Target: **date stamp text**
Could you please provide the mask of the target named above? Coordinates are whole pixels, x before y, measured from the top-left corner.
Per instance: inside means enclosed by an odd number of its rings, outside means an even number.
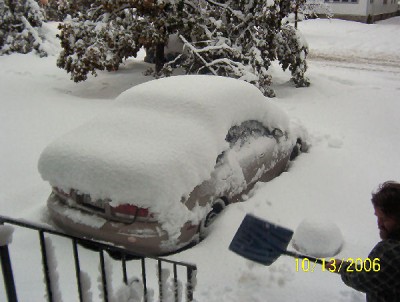
[[[332,272],[336,272],[340,273],[344,270],[349,273],[354,272],[376,272],[380,271],[380,258],[369,259],[371,258],[342,258],[338,263],[334,261],[336,258],[322,258],[312,259],[306,258],[302,259],[296,258],[295,261],[296,268],[296,272],[315,272],[318,268],[323,272],[327,271]],[[328,267],[326,265],[330,263],[332,264]],[[318,262],[322,266],[317,266]]]

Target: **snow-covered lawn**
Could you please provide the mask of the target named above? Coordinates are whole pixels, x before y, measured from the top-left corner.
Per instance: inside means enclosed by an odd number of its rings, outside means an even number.
[[[246,202],[230,205],[215,223],[212,233],[197,246],[169,257],[173,259],[195,263],[198,269],[195,299],[200,302],[287,301],[313,302],[336,301],[364,301],[363,295],[345,286],[337,275],[325,272],[318,266],[311,272],[297,271],[295,259],[284,256],[268,267],[252,263],[229,251],[228,246],[245,214],[251,213],[295,230],[304,219],[328,221],[338,226],[344,239],[344,245],[337,258],[364,258],[379,239],[377,228],[370,201],[370,195],[379,183],[389,179],[400,180],[399,142],[400,86],[400,17],[370,25],[337,20],[310,20],[299,24],[299,28],[305,35],[311,50],[308,75],[312,84],[309,88],[295,89],[288,81],[291,75],[280,71],[278,65],[273,68],[274,89],[278,97],[271,100],[286,111],[293,120],[307,128],[311,137],[312,147],[309,153],[301,155],[285,173],[270,182],[258,184]],[[104,73],[83,83],[76,84],[69,80],[69,76],[55,66],[56,56],[40,58],[34,55],[15,55],[0,57],[0,85],[1,97],[0,126],[0,214],[40,222],[47,222],[45,202],[50,191],[49,185],[42,180],[37,170],[37,161],[42,150],[49,142],[100,113],[107,111],[113,99],[128,88],[151,79],[141,75],[148,65],[130,59],[118,72]],[[11,249],[17,287],[21,301],[43,301],[44,294],[39,256],[34,250],[38,248],[37,237],[16,233]],[[60,240],[54,240],[58,263],[64,301],[74,301],[74,286],[71,281],[70,254],[61,247],[70,244]],[[89,257],[84,270],[97,273],[97,262]],[[0,300],[5,300],[4,288],[0,286]],[[95,291],[92,299],[98,302],[98,295]],[[115,281],[121,277],[116,274]]]

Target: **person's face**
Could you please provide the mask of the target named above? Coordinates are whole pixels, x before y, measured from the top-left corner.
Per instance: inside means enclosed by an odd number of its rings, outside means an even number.
[[[387,239],[390,235],[392,233],[399,230],[400,226],[396,219],[392,217],[385,214],[380,208],[376,207],[374,207],[375,214],[377,218],[377,222],[380,233],[381,240],[382,239]]]

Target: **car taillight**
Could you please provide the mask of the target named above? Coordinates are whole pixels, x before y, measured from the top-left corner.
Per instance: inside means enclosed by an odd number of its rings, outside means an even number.
[[[115,207],[111,207],[112,213],[116,215],[119,215],[130,216],[133,218],[138,217],[142,218],[153,217],[153,215],[149,212],[148,208],[141,208],[134,205],[128,204],[123,204]]]

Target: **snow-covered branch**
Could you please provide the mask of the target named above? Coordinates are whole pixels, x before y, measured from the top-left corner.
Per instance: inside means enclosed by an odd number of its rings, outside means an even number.
[[[8,54],[13,52],[26,53],[36,50],[42,57],[48,54],[42,49],[43,38],[38,34],[44,20],[44,12],[35,0],[24,0],[20,1],[0,0],[0,54]]]
[[[185,46],[189,48],[206,66],[208,65],[207,61],[200,55],[198,50],[191,44],[181,35],[178,37],[183,41],[184,45]],[[207,68],[215,75],[217,75],[217,74],[211,67]]]

